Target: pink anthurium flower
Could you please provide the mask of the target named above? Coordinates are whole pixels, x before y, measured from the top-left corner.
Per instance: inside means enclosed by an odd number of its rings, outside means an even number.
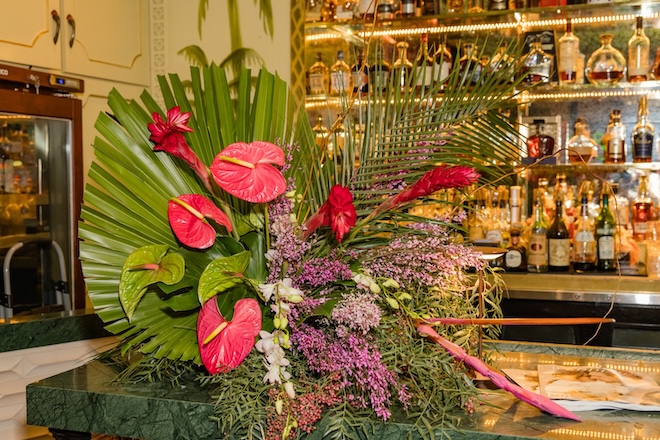
[[[226,321],[219,311],[215,299],[205,303],[199,313],[197,324],[197,336],[202,361],[209,373],[214,374],[226,372],[240,365],[255,344],[255,339],[261,330],[262,316],[259,304],[254,298],[244,298],[237,301],[234,307],[234,313],[232,321]]]
[[[357,216],[355,208],[353,204],[353,198],[348,188],[338,185],[334,185],[331,189],[328,198],[315,214],[312,215],[305,224],[306,230],[304,237],[308,236],[316,229],[321,226],[330,226],[335,235],[338,242],[342,241],[345,234],[356,224]]]
[[[229,233],[232,229],[232,225],[226,214],[221,210],[210,200],[198,194],[184,194],[170,200],[168,204],[168,217],[170,225],[175,235],[180,242],[186,246],[197,249],[205,249],[211,246],[215,242],[216,232],[213,226],[208,222],[207,218],[213,219],[217,223],[226,227]]]
[[[285,160],[283,151],[276,145],[266,142],[256,141],[249,144],[240,142],[232,144],[223,149],[215,158],[210,168],[215,182],[224,190],[230,194],[243,200],[254,203],[263,203],[271,201],[286,190],[286,182],[280,170],[272,165],[283,166]]]
[[[153,113],[154,122],[147,125],[151,133],[150,140],[155,143],[154,151],[163,151],[186,162],[199,176],[203,180],[206,187],[211,189],[209,174],[209,170],[206,166],[191,149],[182,133],[194,131],[186,125],[191,115],[192,114],[185,112],[180,112],[180,108],[177,106],[169,110],[167,114],[167,121],[163,121],[162,117],[156,112]]]

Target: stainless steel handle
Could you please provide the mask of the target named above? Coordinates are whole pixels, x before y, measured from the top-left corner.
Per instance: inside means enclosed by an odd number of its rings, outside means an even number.
[[[51,12],[51,16],[56,25],[55,32],[53,39],[54,44],[56,44],[58,40],[60,32],[61,24],[61,20],[59,15],[57,11],[56,10],[52,10]]]
[[[66,18],[71,28],[71,33],[69,41],[69,47],[73,47],[73,46],[75,39],[76,26],[75,21],[72,15],[68,14]]]

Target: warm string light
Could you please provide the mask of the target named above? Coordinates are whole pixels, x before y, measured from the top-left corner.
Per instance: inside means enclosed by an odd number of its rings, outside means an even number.
[[[390,36],[394,37],[401,36],[408,36],[425,34],[438,34],[445,33],[491,31],[499,30],[514,29],[521,26],[523,30],[531,28],[544,27],[558,27],[565,26],[567,20],[564,18],[524,21],[524,17],[519,14],[515,14],[516,21],[500,23],[490,23],[463,25],[435,26],[423,27],[390,29],[382,30],[364,30],[356,33],[360,38],[373,37]],[[624,21],[631,21],[636,18],[637,14],[622,14],[615,15],[588,17],[578,17],[572,18],[572,24],[591,24]],[[342,38],[342,34],[337,32],[324,32],[326,33],[312,34],[305,36],[306,41],[318,41],[320,40]],[[654,19],[660,17],[660,13],[643,13],[639,14],[646,19]]]

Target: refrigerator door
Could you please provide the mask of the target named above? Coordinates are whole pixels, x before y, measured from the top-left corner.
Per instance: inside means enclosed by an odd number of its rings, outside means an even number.
[[[78,260],[77,229],[81,192],[79,112],[67,114],[48,106],[61,104],[70,106],[72,99],[22,94],[23,110],[35,109],[35,112],[15,112],[0,95],[0,259],[2,263],[2,294],[0,298],[0,319],[20,315],[84,308],[84,297]],[[74,293],[72,304],[69,300],[69,293]],[[0,89],[0,94],[9,92]]]

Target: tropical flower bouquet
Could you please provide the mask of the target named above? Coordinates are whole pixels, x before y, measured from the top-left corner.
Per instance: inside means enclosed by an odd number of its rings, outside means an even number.
[[[489,269],[476,250],[462,243],[457,228],[466,213],[458,209],[442,218],[423,219],[406,212],[406,208],[444,188],[462,189],[477,182],[484,171],[497,178],[506,172],[502,164],[517,156],[514,130],[500,109],[509,104],[513,86],[495,75],[484,83],[484,92],[461,93],[461,75],[451,75],[456,91],[420,107],[409,91],[396,91],[369,103],[367,131],[359,143],[348,129],[344,149],[332,155],[317,146],[304,109],[298,110],[283,81],[263,69],[252,92],[247,71],[240,77],[238,96],[232,96],[222,69],[213,67],[192,70],[192,100],[176,75],[160,79],[165,109],[145,91],[140,102],[127,102],[115,91],[108,100],[114,117],[101,113],[80,225],[81,257],[89,295],[96,311],[121,342],[117,354],[125,364],[125,379],[197,380],[215,391],[217,422],[225,435],[237,438],[296,438],[312,432],[323,418],[323,434],[335,438],[354,438],[356,429],[367,436],[374,423],[405,419],[423,436],[432,436],[433,429],[452,424],[452,410],[472,411],[479,399],[467,366],[491,372],[474,354],[480,327],[487,337],[497,337],[497,326],[460,325],[480,317],[500,317],[501,280],[495,273],[481,279],[476,275]],[[420,95],[436,96],[434,89]]]

